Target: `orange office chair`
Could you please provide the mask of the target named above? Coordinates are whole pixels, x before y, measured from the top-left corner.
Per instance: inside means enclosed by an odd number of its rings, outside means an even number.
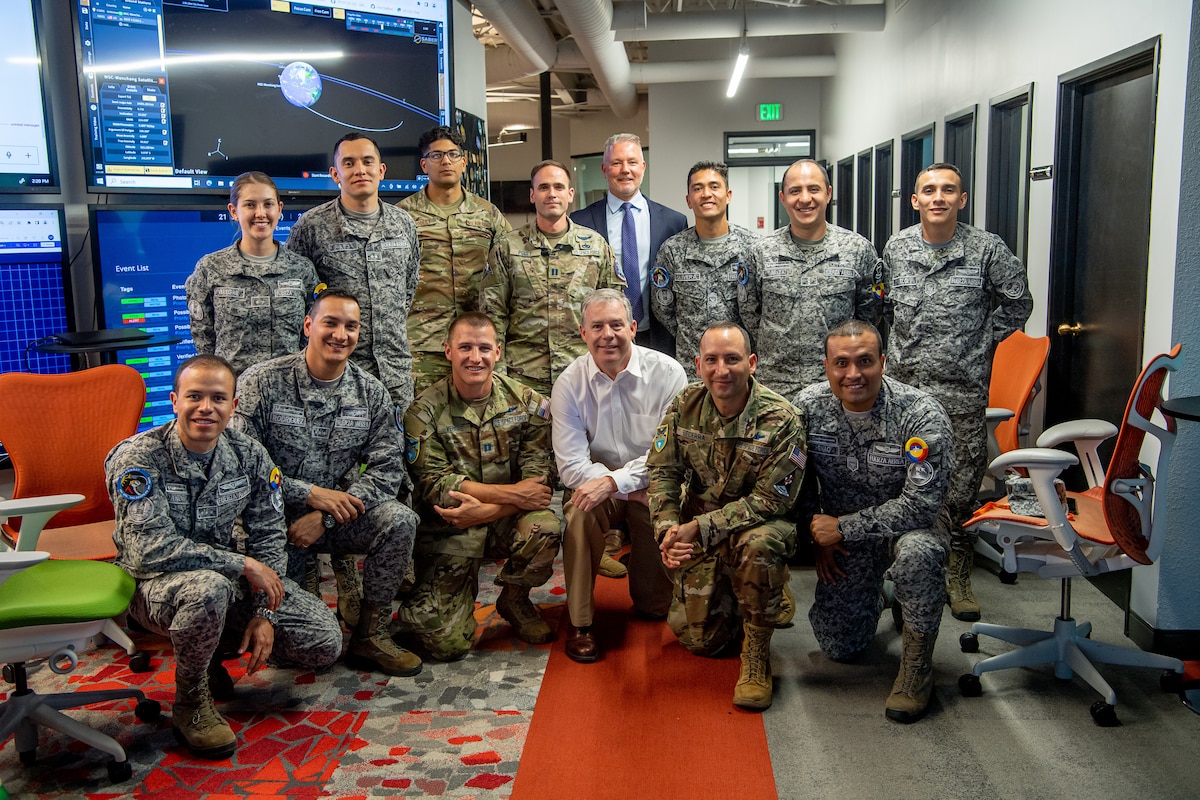
[[[1011,572],[1026,572],[1062,580],[1060,611],[1051,632],[978,623],[959,638],[963,652],[977,652],[980,633],[1018,645],[1017,649],[981,661],[958,681],[964,696],[976,696],[982,692],[980,676],[987,671],[1051,663],[1058,678],[1069,679],[1076,673],[1105,697],[1091,707],[1093,719],[1102,726],[1119,725],[1115,712],[1116,695],[1092,662],[1167,669],[1162,686],[1176,692],[1182,683],[1183,663],[1178,659],[1090,640],[1091,623],[1077,624],[1070,614],[1071,578],[1081,576],[1090,577],[1155,562],[1163,547],[1161,496],[1153,494],[1156,481],[1165,483],[1175,436],[1175,420],[1167,416],[1162,426],[1150,418],[1162,402],[1162,387],[1167,374],[1178,368],[1179,344],[1168,355],[1157,355],[1141,373],[1129,400],[1119,432],[1106,422],[1083,420],[1054,425],[1038,438],[1038,447],[1011,451],[992,461],[992,469],[1021,468],[1027,470],[1046,518],[1016,516],[1001,501],[996,507],[980,512],[965,526],[990,533],[1001,549],[1004,568]],[[1053,480],[1066,468],[1081,461],[1074,454],[1050,448],[1069,441],[1076,442],[1079,453],[1095,467],[1088,475],[1100,481],[1085,493],[1069,493],[1078,510],[1070,514],[1062,507]],[[1106,437],[1117,433],[1115,450],[1106,470],[1100,470],[1094,454],[1096,444]],[[1139,460],[1146,433],[1153,435],[1159,442],[1156,470]]]
[[[13,372],[0,375],[0,441],[9,454],[15,474],[13,500],[79,492],[85,499],[78,506],[59,512],[39,534],[22,533],[23,527],[15,516],[0,525],[0,546],[20,551],[49,551],[51,559],[110,560],[117,556],[113,537],[114,511],[106,489],[104,459],[114,445],[135,433],[144,407],[146,391],[140,373],[126,365],[106,365],[68,374],[46,375]],[[103,632],[133,657],[137,651],[129,638],[114,621]],[[145,657],[131,658],[131,669],[149,668]]]

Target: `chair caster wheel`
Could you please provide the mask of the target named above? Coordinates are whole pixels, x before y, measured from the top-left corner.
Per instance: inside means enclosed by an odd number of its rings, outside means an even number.
[[[2,676],[4,681],[6,682],[15,684],[16,680],[16,669],[10,664],[5,664],[2,669]]]
[[[1001,570],[998,577],[1001,583],[1007,585],[1012,585],[1017,583],[1018,577],[1018,573]]]
[[[135,708],[135,715],[140,721],[149,723],[154,722],[160,719],[162,714],[161,704],[157,701],[153,700],[145,700],[138,703]]]
[[[31,750],[19,752],[19,759],[22,764],[28,766],[35,764],[37,759],[36,749],[31,749]]]
[[[960,635],[959,640],[960,649],[964,653],[976,653],[979,649],[979,643],[977,634],[968,632]]]
[[[107,769],[109,780],[113,783],[120,783],[130,780],[132,776],[132,768],[127,760],[119,762],[114,761],[107,764]]]
[[[151,661],[149,653],[144,651],[138,651],[129,657],[129,668],[132,672],[137,673],[149,672],[151,669]]]
[[[965,697],[978,697],[982,695],[982,687],[980,678],[972,673],[967,673],[960,676],[958,682],[958,686],[961,694]]]
[[[1163,673],[1160,677],[1160,688],[1164,693],[1179,694],[1183,691],[1183,676],[1179,673],[1168,670]]]
[[[1090,712],[1095,723],[1102,727],[1114,727],[1122,725],[1117,717],[1114,706],[1108,704],[1102,700],[1096,702],[1090,707]]]

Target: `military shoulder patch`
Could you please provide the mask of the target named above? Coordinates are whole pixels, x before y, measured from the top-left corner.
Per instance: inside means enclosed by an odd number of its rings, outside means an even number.
[[[670,280],[670,273],[666,268],[660,265],[655,265],[651,271],[651,281],[654,287],[662,289],[667,287]]]
[[[738,284],[744,286],[748,283],[749,277],[749,270],[744,260],[737,263],[736,272],[736,276]]]
[[[327,284],[323,282],[317,284],[314,288],[313,293],[314,298],[317,296],[323,291],[328,288]]]
[[[415,462],[418,459],[420,450],[420,440],[412,436],[406,436],[406,459],[410,464]]]
[[[140,500],[148,496],[152,488],[152,482],[148,472],[141,468],[130,468],[121,473],[117,480],[118,490],[122,498],[131,502]]]
[[[655,432],[655,436],[653,441],[653,445],[655,452],[660,452],[665,448],[668,429],[668,425],[665,424],[658,426]]]

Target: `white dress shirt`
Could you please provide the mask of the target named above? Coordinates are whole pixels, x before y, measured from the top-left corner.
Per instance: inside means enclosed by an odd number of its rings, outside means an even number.
[[[649,484],[645,460],[655,432],[673,398],[687,383],[685,372],[675,360],[656,351],[633,345],[630,362],[614,381],[597,367],[590,353],[580,356],[560,375],[553,385],[551,404],[553,446],[561,480],[566,487],[573,489],[592,479],[609,476],[616,483],[619,500]]]

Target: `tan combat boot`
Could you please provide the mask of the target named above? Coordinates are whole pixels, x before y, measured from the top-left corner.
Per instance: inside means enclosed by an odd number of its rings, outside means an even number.
[[[623,546],[623,532],[617,528],[608,531],[605,537],[605,548],[602,554],[598,570],[600,575],[610,578],[622,578],[627,576],[628,571],[626,566],[616,559]]]
[[[199,679],[193,680],[177,672],[176,677],[176,694],[172,709],[172,723],[175,736],[194,756],[205,759],[220,760],[230,757],[236,749],[236,738],[231,728],[217,710],[209,690],[207,674]]]
[[[783,587],[778,613],[775,618],[773,623],[775,628],[788,628],[793,626],[793,622],[796,612],[796,605],[795,600],[789,585],[785,583]]]
[[[971,583],[971,576],[974,558],[973,542],[967,537],[952,537],[949,561],[946,572],[947,592],[952,615],[957,619],[965,621],[978,621],[981,616],[981,608],[974,595]]]
[[[753,625],[747,622],[744,626],[744,637],[741,658],[741,670],[733,697],[733,704],[741,708],[752,710],[763,710],[770,707],[772,700],[772,678],[770,672],[770,640],[775,628]]]
[[[554,632],[541,616],[529,598],[529,587],[512,586],[505,584],[496,602],[497,612],[513,627],[515,635],[524,642],[535,644],[543,644],[553,641],[555,637]]]
[[[353,555],[335,555],[330,557],[338,592],[338,600],[337,607],[339,615],[349,630],[354,631],[358,626],[361,609],[362,587],[357,558]]]
[[[366,602],[362,607],[360,618],[347,647],[346,662],[357,668],[372,671],[379,671],[389,675],[406,677],[418,674],[422,668],[422,661],[418,656],[396,645],[391,638],[389,630],[392,619],[391,603],[377,606]]]
[[[932,695],[934,679],[932,656],[937,634],[926,634],[913,631],[904,627],[900,669],[885,706],[885,714],[888,719],[903,723],[916,722],[925,715]]]

